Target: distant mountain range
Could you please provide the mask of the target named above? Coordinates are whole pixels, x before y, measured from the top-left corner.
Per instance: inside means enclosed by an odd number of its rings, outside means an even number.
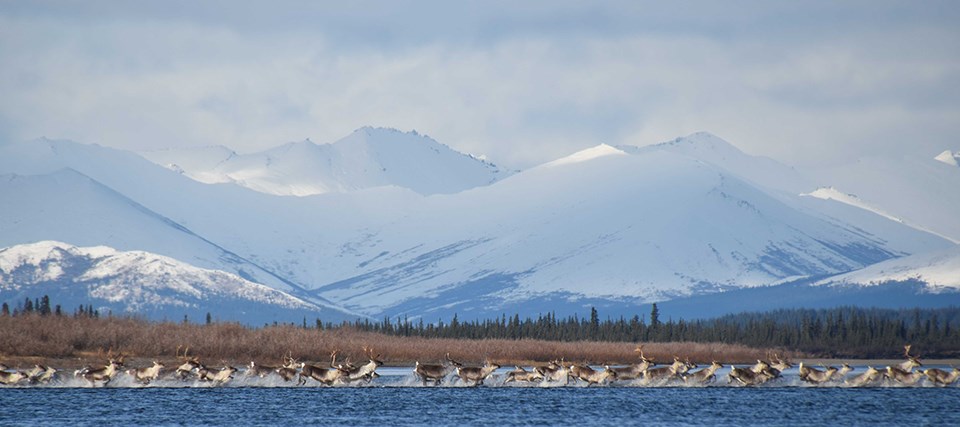
[[[912,292],[927,293],[947,305],[960,303],[960,285],[935,280],[920,271],[937,259],[938,276],[959,277],[960,191],[960,170],[939,157],[906,161],[896,167],[865,160],[850,168],[864,170],[860,176],[842,168],[814,173],[796,170],[770,159],[747,155],[721,139],[704,132],[646,147],[600,145],[524,171],[506,171],[416,133],[364,127],[334,144],[294,143],[243,156],[223,147],[155,151],[142,154],[66,141],[40,140],[0,147],[0,246],[16,252],[41,241],[58,241],[63,248],[106,246],[121,252],[139,251],[270,287],[310,307],[289,311],[289,321],[301,321],[305,310],[331,320],[362,316],[406,316],[410,318],[488,317],[503,314],[586,313],[592,305],[614,313],[633,313],[652,302],[739,295],[744,304],[725,302],[724,311],[763,303],[763,291],[790,283],[811,288],[831,283],[880,284],[874,269],[904,261],[892,279],[920,283]],[[162,291],[227,319],[244,303],[228,298],[189,299],[173,288]],[[133,295],[140,269],[131,263],[130,273],[110,282],[118,295]],[[54,285],[42,281],[32,289],[57,290],[69,281],[93,289],[97,283],[67,271]],[[146,306],[105,297],[103,292],[86,296],[118,310]],[[150,313],[176,318],[180,305],[162,305]],[[3,283],[0,299],[10,301],[24,296]],[[260,300],[265,312],[282,313],[289,308]],[[855,292],[831,298],[838,304],[856,302]],[[899,292],[890,293],[890,304],[903,297]]]

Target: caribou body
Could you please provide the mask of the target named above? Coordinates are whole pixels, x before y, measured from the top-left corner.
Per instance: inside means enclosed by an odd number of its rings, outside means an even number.
[[[762,384],[773,378],[770,372],[763,370],[759,371],[749,368],[744,368],[732,367],[730,372],[728,374],[728,384],[735,381],[745,386],[750,386]]]
[[[682,377],[685,383],[690,384],[707,384],[715,380],[715,372],[719,369],[723,368],[723,365],[716,361],[713,361],[710,366],[693,373],[683,375]]]
[[[27,372],[28,379],[31,384],[48,383],[52,381],[56,375],[58,371],[54,368],[40,364],[36,364],[31,370]]]
[[[933,368],[922,371],[929,381],[935,385],[944,386],[950,385],[957,381],[960,376],[960,369],[954,368],[949,372],[939,369]]]
[[[374,355],[372,350],[365,349],[368,358],[368,362],[359,366],[355,366],[349,365],[345,367],[347,371],[347,375],[345,378],[346,382],[361,381],[369,382],[380,375],[375,372],[377,368],[383,365],[383,361],[379,360],[381,354]]]
[[[515,382],[538,382],[544,380],[544,376],[536,370],[532,371],[527,371],[522,367],[516,366],[514,370],[507,373],[504,383]]]
[[[678,357],[674,357],[674,361],[671,365],[648,369],[643,372],[643,379],[645,383],[649,383],[653,381],[659,381],[663,382],[679,378],[691,369],[696,367],[696,365],[687,361],[681,361]]]
[[[845,381],[845,384],[854,387],[868,386],[877,383],[882,377],[882,372],[872,367],[868,366],[867,370],[861,374],[860,374]]]
[[[440,385],[443,379],[453,371],[455,367],[460,367],[463,365],[451,359],[448,352],[446,356],[447,361],[451,364],[422,364],[418,361],[416,362],[414,370],[415,376],[421,379],[424,385],[426,385],[428,381],[434,381],[435,385]]]
[[[803,362],[800,362],[799,367],[799,376],[801,380],[815,384],[822,384],[831,380],[838,372],[838,368],[831,366],[822,371],[813,367],[805,366]]]
[[[908,372],[896,367],[888,366],[885,373],[886,378],[905,385],[915,385],[926,376],[921,371],[914,372]]]
[[[144,368],[137,368],[128,370],[127,374],[134,378],[135,380],[144,384],[148,384],[159,377],[160,373],[164,367],[164,365],[155,359],[152,366]]]
[[[122,354],[115,358],[111,357],[108,358],[108,364],[103,367],[95,368],[86,367],[74,372],[75,376],[79,376],[82,377],[91,383],[95,387],[97,382],[102,382],[101,385],[105,386],[113,379],[123,366],[124,357]]]
[[[577,379],[587,382],[587,386],[595,384],[601,384],[608,380],[614,380],[618,379],[618,374],[608,366],[603,367],[606,369],[600,371],[596,370],[587,365],[573,365],[570,369],[572,375]]]
[[[456,369],[456,374],[466,383],[473,382],[474,386],[482,385],[485,379],[495,371],[500,368],[500,365],[488,362],[487,361],[483,367],[470,367],[458,366]]]
[[[230,366],[225,366],[219,369],[212,369],[205,367],[200,368],[197,373],[198,377],[201,381],[211,382],[215,385],[221,385],[227,382],[233,378],[233,374],[237,372],[237,368]]]
[[[29,378],[29,376],[25,373],[17,371],[18,372],[12,372],[0,371],[0,384],[9,385],[16,384]]]

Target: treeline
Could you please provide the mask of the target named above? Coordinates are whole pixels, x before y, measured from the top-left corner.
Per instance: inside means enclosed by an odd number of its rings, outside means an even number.
[[[927,357],[960,357],[960,308],[922,309],[904,309],[900,310],[848,307],[825,309],[793,309],[756,313],[733,314],[713,319],[692,321],[676,320],[660,321],[661,315],[655,303],[648,320],[638,314],[633,317],[601,320],[597,310],[592,308],[590,318],[572,316],[560,318],[550,313],[533,318],[522,319],[517,315],[486,320],[462,321],[455,316],[447,323],[426,324],[422,321],[392,320],[388,318],[378,322],[360,320],[340,326],[392,335],[437,338],[498,339],[531,339],[557,341],[666,342],[717,342],[741,344],[752,347],[789,349],[826,357],[898,357],[905,343],[911,343]]]
[[[589,317],[568,316],[563,318],[550,313],[533,318],[521,318],[516,314],[493,319],[462,321],[455,315],[449,322],[425,323],[422,318],[415,321],[385,318],[379,322],[364,319],[336,324],[325,323],[318,319],[309,327],[306,319],[299,325],[303,329],[354,330],[403,337],[458,339],[532,340],[570,342],[589,341],[643,343],[670,343],[674,342],[738,344],[753,348],[777,348],[826,357],[883,358],[899,357],[903,344],[910,343],[926,357],[960,358],[960,307],[932,309],[888,309],[845,307],[826,309],[784,309],[766,312],[733,314],[707,320],[686,321],[682,319],[663,321],[657,305],[653,304],[649,317],[637,315],[630,318],[602,319],[597,309],[592,308]],[[57,304],[52,310],[49,296],[34,299],[28,298],[11,311],[6,302],[2,307],[2,316],[15,316],[30,314],[61,316],[61,308]],[[98,318],[100,313],[90,305],[80,305],[73,313],[73,317]],[[212,324],[209,313],[205,323]]]
[[[32,299],[28,297],[11,310],[10,306],[7,302],[3,302],[0,306],[0,315],[5,316],[16,316],[33,314],[63,316],[61,305],[57,304],[51,308],[51,300],[47,294],[41,297]],[[74,311],[72,316],[77,317],[86,316],[89,317],[99,317],[99,311],[94,309],[92,304],[78,306]]]

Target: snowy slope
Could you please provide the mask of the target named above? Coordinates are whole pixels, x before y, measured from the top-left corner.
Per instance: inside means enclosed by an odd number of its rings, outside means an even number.
[[[303,315],[333,321],[351,317],[225,272],[198,268],[171,258],[141,251],[119,251],[105,246],[79,247],[55,241],[42,241],[0,249],[0,299],[14,306],[25,298],[49,295],[54,304],[60,304],[68,310],[83,304],[91,304],[105,312],[135,314],[156,319],[179,320],[184,314],[199,322],[207,312],[219,320],[234,320],[252,324],[274,321],[300,321]]]
[[[207,147],[192,151],[186,150],[141,152],[148,159],[205,183],[234,183],[267,194],[302,196],[335,192],[346,192],[381,186],[396,186],[410,189],[421,194],[454,193],[470,188],[489,184],[509,174],[488,162],[457,152],[426,136],[413,132],[402,132],[391,129],[365,127],[334,143],[318,145],[308,140],[287,144],[261,152],[239,155],[220,147]]]
[[[873,286],[888,282],[898,282],[915,281],[925,284],[925,288],[931,292],[954,291],[960,291],[960,246],[954,246],[946,249],[924,253],[886,261],[869,266],[863,269],[826,279],[817,283],[818,285],[831,284],[855,284],[865,286]]]
[[[774,283],[796,277],[837,274],[894,257],[950,246],[949,242],[863,210],[832,201],[792,195],[785,184],[766,186],[754,183],[778,175],[777,165],[766,162],[768,171],[760,175],[753,158],[706,137],[683,152],[673,151],[680,143],[630,153],[603,145],[470,190],[426,197],[396,185],[300,197],[280,197],[237,186],[203,184],[128,152],[90,145],[45,140],[0,147],[0,173],[47,174],[72,167],[142,207],[298,287],[364,314],[450,315],[454,312],[493,313],[582,312],[586,305],[638,303]],[[70,225],[78,244],[147,250],[197,264],[206,257],[142,247],[150,238],[118,246],[129,233],[113,233],[107,220],[88,226]],[[16,217],[40,231],[48,223],[70,220],[27,212]],[[37,203],[24,188],[17,209],[38,205],[55,211],[55,202]],[[11,245],[45,239],[73,240],[35,235],[18,237]],[[109,214],[112,206],[88,215],[78,208],[78,218]],[[54,201],[63,196],[51,193],[34,197]]]
[[[792,195],[809,190],[810,180],[802,172],[766,157],[749,155],[743,152],[730,143],[708,132],[698,132],[687,136],[679,137],[670,141],[643,147],[625,146],[618,147],[629,153],[636,154],[664,151],[687,156],[715,166],[758,187]]]
[[[218,166],[232,158],[238,156],[235,152],[226,147],[218,145],[214,146],[183,148],[174,148],[146,151],[139,154],[153,162],[198,181],[206,183],[228,183],[233,181],[228,177],[215,171]]]
[[[960,242],[960,169],[946,162],[926,156],[908,157],[896,161],[870,156],[866,156],[851,164],[811,172],[817,179],[816,185],[807,191],[822,187],[832,187],[841,192],[855,195],[862,201],[900,219],[905,223],[945,236],[955,242]]]
[[[173,257],[201,267],[229,271],[281,290],[293,291],[297,288],[255,265],[203,238],[180,225],[152,211],[109,188],[72,169],[64,169],[47,175],[25,176],[12,174],[0,175],[0,196],[4,201],[4,209],[0,210],[0,247],[45,240],[69,241],[81,245],[108,245],[124,250],[144,250]]]
[[[521,173],[493,185],[450,196],[429,198],[420,210],[385,228],[375,237],[380,242],[355,255],[355,262],[323,265],[328,273],[341,275],[338,281],[318,288],[318,294],[358,311],[399,314],[435,309],[467,311],[521,300],[530,301],[554,294],[569,295],[568,299],[593,298],[648,302],[705,292],[769,284],[789,277],[831,274],[855,269],[905,253],[899,243],[802,212],[717,167],[683,155],[657,150],[632,156],[608,146],[599,146]],[[885,220],[904,233],[904,238],[925,248],[943,248],[950,243]]]
[[[934,158],[934,159],[950,166],[954,166],[955,167],[960,166],[960,152],[953,153],[949,150],[945,150]]]

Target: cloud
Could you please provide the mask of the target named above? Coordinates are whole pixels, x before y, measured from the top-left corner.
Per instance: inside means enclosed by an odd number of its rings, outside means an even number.
[[[700,130],[711,131],[752,153],[767,155],[792,163],[818,163],[852,158],[867,150],[895,155],[910,152],[937,153],[957,143],[960,114],[960,36],[952,23],[959,9],[949,2],[919,9],[902,3],[807,3],[795,5],[689,3],[661,6],[632,2],[595,5],[578,2],[525,3],[519,6],[486,2],[467,3],[469,14],[443,2],[361,2],[335,8],[316,2],[291,2],[284,7],[261,3],[142,4],[107,2],[89,4],[28,2],[0,8],[0,110],[1,138],[24,139],[45,135],[132,149],[219,144],[248,152],[303,138],[328,143],[363,125],[414,128],[456,148],[515,167],[528,167],[598,143],[645,145]]]

